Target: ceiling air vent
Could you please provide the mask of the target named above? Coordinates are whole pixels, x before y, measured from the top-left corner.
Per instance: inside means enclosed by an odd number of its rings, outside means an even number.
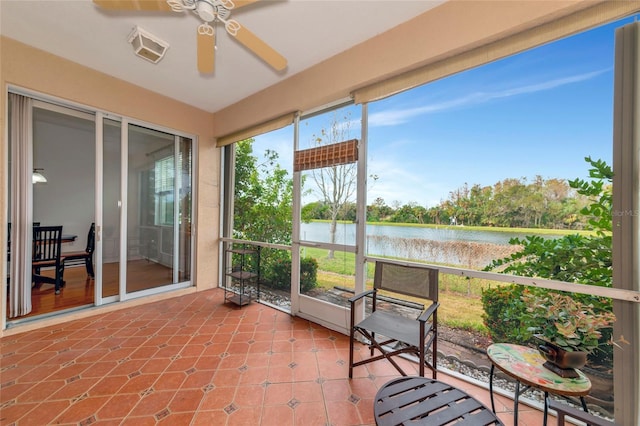
[[[136,26],[129,36],[128,40],[133,46],[135,54],[151,62],[156,63],[160,61],[169,47],[169,44],[163,41],[146,31]]]

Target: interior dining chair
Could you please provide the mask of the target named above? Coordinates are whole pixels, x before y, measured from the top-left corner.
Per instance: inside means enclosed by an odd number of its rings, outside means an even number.
[[[33,227],[32,261],[32,281],[38,289],[42,283],[55,284],[55,294],[60,294],[60,290],[64,284],[63,278],[64,268],[64,263],[61,254],[62,226],[42,226],[38,227]],[[50,277],[42,274],[43,268],[54,268],[54,276]]]
[[[70,252],[63,253],[65,266],[78,261],[84,261],[85,267],[89,278],[94,279],[95,275],[93,261],[93,255],[95,248],[95,223],[91,223],[87,237],[87,244],[84,251]]]
[[[407,354],[412,355],[418,358],[420,376],[424,376],[425,366],[431,370],[433,379],[437,377],[437,309],[439,305],[438,298],[438,270],[418,265],[407,265],[381,261],[377,261],[375,267],[374,284],[373,289],[359,294],[349,299],[351,310],[349,377],[352,378],[354,367],[383,359],[388,360],[403,376],[407,375],[393,357]],[[370,349],[370,356],[355,362],[354,357],[354,345],[357,336],[361,336]],[[357,305],[356,301],[371,296],[371,311],[362,321],[355,323]],[[409,318],[398,313],[398,309],[387,309],[393,306],[406,309],[407,305],[415,307],[417,318]],[[408,303],[401,299],[402,295],[421,300],[419,303]],[[374,357],[375,349],[379,352]],[[427,357],[430,350],[431,356]]]

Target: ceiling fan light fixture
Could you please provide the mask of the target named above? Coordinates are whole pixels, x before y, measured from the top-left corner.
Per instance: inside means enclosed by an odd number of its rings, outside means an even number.
[[[203,21],[207,22],[211,22],[215,20],[216,16],[216,9],[213,4],[209,1],[205,0],[198,0],[196,7],[196,13]]]
[[[135,26],[130,34],[127,41],[133,46],[135,54],[153,63],[158,63],[164,56],[169,47],[168,43],[162,40],[145,30],[137,26]]]

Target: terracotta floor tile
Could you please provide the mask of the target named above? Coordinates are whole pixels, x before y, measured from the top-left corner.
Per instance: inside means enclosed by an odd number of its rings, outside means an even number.
[[[238,426],[259,425],[261,424],[262,408],[260,407],[243,407],[238,409],[229,415],[227,422],[227,426]]]
[[[212,383],[215,370],[195,370],[193,371],[188,371],[185,379],[180,387],[182,389],[201,389],[208,385]]]
[[[192,426],[204,426],[221,425],[225,425],[228,416],[222,409],[218,410],[205,410],[199,409],[192,420]]]
[[[74,397],[78,397],[88,392],[95,384],[95,380],[91,378],[87,378],[83,379],[78,378],[74,380],[67,380],[66,385],[53,394],[50,399],[55,400],[66,399],[70,399]]]
[[[69,407],[71,401],[49,401],[39,404],[23,416],[19,417],[19,424],[30,425],[43,425],[52,424],[55,418]],[[11,418],[11,413],[6,412],[3,408],[3,417]]]
[[[0,405],[17,398],[20,395],[24,392],[29,390],[33,385],[30,383],[17,383],[14,381],[9,381],[3,383],[0,387]]]
[[[13,400],[6,403],[2,404],[2,417],[3,423],[11,424],[24,416],[31,413],[40,404],[36,403],[25,403],[19,404]]]
[[[362,424],[358,410],[355,404],[348,401],[327,401],[326,403],[329,420],[333,426],[337,426],[358,425]]]
[[[264,405],[285,405],[292,399],[294,395],[293,390],[293,385],[290,383],[271,383],[266,387],[264,399]]]
[[[140,393],[152,387],[157,380],[157,376],[151,374],[143,375],[136,371],[137,375],[130,375],[128,381],[120,388],[119,392],[127,394],[130,393]]]
[[[221,359],[220,363],[217,368],[224,369],[236,369],[241,367],[245,365],[246,359],[246,354],[236,355],[238,354],[229,354]]]
[[[112,425],[243,425],[306,426],[373,425],[373,400],[378,389],[400,373],[386,360],[355,367],[352,380],[348,379],[349,337],[304,320],[256,303],[241,308],[223,304],[223,290],[213,290],[121,310],[0,339],[2,374],[0,381],[1,424],[36,425],[54,423]],[[440,372],[438,378],[468,392],[490,408],[488,390]],[[513,425],[513,399],[495,394],[497,413],[506,425]],[[521,404],[519,411],[520,426],[542,425],[542,411]],[[370,356],[365,346],[356,344],[355,360]],[[409,374],[415,374],[418,366],[407,360],[398,360]]]
[[[155,415],[168,407],[176,392],[174,391],[154,391],[147,395],[143,396],[131,412],[131,416],[155,416]]]
[[[65,410],[55,418],[54,423],[76,423],[85,422],[89,419],[95,419],[95,414],[111,397],[100,396],[98,397],[89,397],[78,400],[74,402]]]
[[[133,416],[127,418],[123,420],[122,426],[153,426],[157,424],[157,419],[153,416]]]
[[[129,379],[125,376],[108,376],[103,378],[93,387],[88,391],[91,396],[106,395],[115,395],[119,390]]]
[[[235,387],[216,387],[211,390],[207,391],[202,399],[200,406],[200,410],[222,410],[226,407],[232,403],[235,393]]]
[[[224,370],[220,369],[215,372],[213,379],[213,384],[216,386],[221,386],[225,387],[232,386],[234,387],[238,385],[242,374],[242,372],[237,369],[226,369]]]
[[[241,373],[239,381],[239,385],[263,384],[267,381],[268,377],[268,367],[248,367],[247,370]]]
[[[372,425],[375,424],[374,411],[373,404],[375,399],[361,399],[356,405],[362,424]]]
[[[265,389],[262,385],[241,385],[237,387],[233,402],[235,404],[240,407],[261,407],[264,401]]]
[[[321,384],[316,381],[310,382],[297,382],[293,383],[293,397],[302,403],[309,402],[316,402],[323,401],[323,388]]]
[[[96,417],[101,420],[112,419],[124,419],[131,411],[140,400],[140,396],[135,394],[123,394],[121,395],[115,395],[104,404],[100,410],[96,413]]]
[[[294,423],[294,409],[286,405],[278,405],[276,406],[264,406],[262,413],[262,425],[267,426],[292,426]]]
[[[338,380],[331,380],[325,381],[322,385],[322,390],[324,395],[325,401],[343,401],[347,399],[352,393],[349,381],[348,379],[342,379]]]
[[[272,353],[269,357],[268,361],[269,363],[269,367],[279,367],[288,366],[293,360],[293,356],[291,352],[281,352],[279,353]]]
[[[20,394],[17,398],[17,402],[22,403],[35,402],[39,402],[43,401],[47,399],[55,392],[65,385],[65,382],[61,380],[54,381],[47,381],[38,383],[29,389]]]
[[[292,368],[288,366],[277,366],[275,367],[269,367],[268,373],[267,380],[272,383],[282,383],[286,382],[287,383],[292,382],[294,377],[294,373]]]
[[[294,423],[296,426],[319,425],[323,425],[328,424],[328,418],[324,403],[320,402],[312,402],[308,403],[301,403],[294,408]]]
[[[182,425],[189,425],[194,417],[196,413],[194,412],[182,412],[178,413],[171,413],[166,416],[159,418],[156,416],[157,421],[157,425],[167,425],[171,426]]]
[[[183,412],[194,412],[197,410],[204,395],[204,391],[200,389],[182,389],[177,392],[168,407],[172,413]]]

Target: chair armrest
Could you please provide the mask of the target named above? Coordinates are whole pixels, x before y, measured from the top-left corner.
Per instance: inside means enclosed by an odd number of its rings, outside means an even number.
[[[373,294],[374,290],[369,290],[364,292],[363,292],[348,299],[348,301],[352,304],[356,301],[368,295]]]
[[[550,398],[547,398],[547,402],[549,407],[557,412],[558,416],[558,424],[563,425],[564,416],[585,422],[590,425],[595,426],[617,426],[618,424],[609,421],[573,407],[566,404],[560,403]]]
[[[418,321],[425,322],[432,316],[435,311],[439,306],[439,302],[434,302],[418,317]]]

